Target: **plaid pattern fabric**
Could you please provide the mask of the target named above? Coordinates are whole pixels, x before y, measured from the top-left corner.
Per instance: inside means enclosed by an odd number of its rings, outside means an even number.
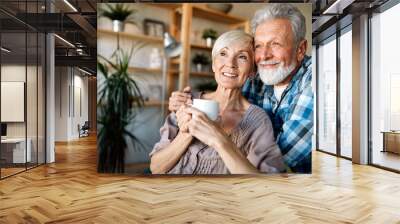
[[[274,95],[274,87],[271,85],[264,85],[258,74],[247,80],[242,90],[243,95],[248,99],[250,103],[260,106],[268,113],[273,124],[274,132],[275,137],[280,148],[285,162],[288,167],[295,172],[300,172],[307,173],[311,172],[311,150],[313,126],[313,93],[311,84],[312,80],[312,74],[311,57],[305,56],[300,67],[283,93],[279,102]]]

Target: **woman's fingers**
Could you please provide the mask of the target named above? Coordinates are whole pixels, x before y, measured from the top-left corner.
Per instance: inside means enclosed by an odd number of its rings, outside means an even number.
[[[202,119],[192,119],[187,123],[188,131],[189,133],[200,141],[207,145],[212,146],[216,142],[215,127],[209,125]]]
[[[192,92],[191,91],[191,87],[190,86],[186,86],[183,90],[183,92],[188,93]]]
[[[191,119],[191,115],[186,112],[185,109],[187,106],[185,105],[181,105],[176,114],[177,118],[178,126],[182,132],[188,132],[188,129],[187,124]]]
[[[179,113],[180,118],[181,117],[186,116],[191,116],[191,114],[187,113],[186,108],[189,107],[185,105],[181,105],[178,110],[177,113],[177,117]]]
[[[186,100],[185,104],[188,105],[193,105],[193,100],[190,98]]]
[[[176,91],[175,92],[174,91],[169,99],[169,110],[172,111],[177,111],[181,105],[183,105],[189,101],[191,101],[191,94],[189,93],[187,93]]]
[[[206,114],[199,110],[193,107],[187,107],[184,109],[186,113],[191,114],[193,118],[195,118],[208,119],[206,115]]]

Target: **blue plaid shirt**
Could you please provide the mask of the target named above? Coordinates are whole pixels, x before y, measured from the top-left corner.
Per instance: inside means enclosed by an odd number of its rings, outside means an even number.
[[[260,78],[259,74],[247,80],[242,90],[243,95],[248,99],[250,103],[260,106],[268,113],[273,124],[274,132],[275,137],[280,148],[286,165],[291,168],[294,172],[311,172],[311,150],[313,126],[313,93],[311,84],[312,78],[312,74],[311,57],[305,56],[300,67],[283,93],[279,102],[274,95],[274,87],[271,85],[265,85]]]

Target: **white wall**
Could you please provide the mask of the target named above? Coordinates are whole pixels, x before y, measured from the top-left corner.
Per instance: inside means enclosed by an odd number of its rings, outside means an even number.
[[[26,69],[28,70],[28,74],[33,68],[34,67],[28,66],[27,69],[25,65],[15,65],[9,64],[11,65],[2,65],[1,68],[1,81],[11,81],[26,82],[25,78],[26,74]],[[7,123],[7,136],[10,137],[25,137],[25,122],[11,122]],[[33,93],[27,93],[28,98],[29,97],[34,95]],[[7,110],[7,108],[1,108],[1,110]],[[35,96],[36,96],[36,92],[35,92]]]
[[[68,73],[68,67],[56,67],[56,80],[55,87],[56,85],[55,98],[55,122],[56,126],[55,131],[55,141],[67,141],[68,137],[67,133],[68,133],[67,127],[68,109],[68,102],[69,98],[68,93],[69,80]]]
[[[79,138],[78,134],[78,124],[83,125],[85,121],[88,121],[88,78],[82,75],[85,75],[75,68],[69,67],[56,67],[56,75],[55,108],[55,122],[56,128],[55,137],[55,141],[67,141]],[[82,112],[80,113],[78,105],[81,105]]]
[[[26,111],[26,120],[22,122],[7,122],[7,137],[12,138],[25,138],[26,135],[29,140],[30,138],[32,157],[36,163],[37,154],[38,152],[39,163],[44,163],[44,133],[45,135],[44,127],[45,123],[44,116],[44,79],[43,81],[44,75],[41,66],[33,66],[29,65],[27,66],[19,64],[5,64],[1,66],[1,81],[18,82],[22,82],[26,83],[26,107],[24,102],[20,112],[25,113]],[[1,110],[9,113],[13,113],[12,108],[8,107],[2,107]],[[7,97],[7,95],[2,95],[2,98]],[[22,95],[25,91],[20,90]]]

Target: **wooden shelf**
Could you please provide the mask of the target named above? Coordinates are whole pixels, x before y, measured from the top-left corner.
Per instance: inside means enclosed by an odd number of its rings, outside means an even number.
[[[162,75],[162,69],[157,69],[142,67],[129,67],[128,70],[128,72],[135,73],[142,73],[157,74]],[[177,73],[178,71],[173,69],[169,69],[168,72]],[[114,68],[110,67],[108,68],[111,70]]]
[[[130,67],[129,66],[128,71],[134,72],[149,73],[154,74],[158,74],[162,75],[162,69],[143,68],[141,67]],[[169,69],[168,72],[176,73],[178,72],[177,70]]]
[[[193,16],[198,17],[204,19],[221,22],[222,23],[231,24],[235,24],[242,23],[247,21],[247,19],[236,16],[232,16],[209,8],[204,5],[193,5]]]
[[[128,70],[129,72],[138,73],[143,73],[160,74],[161,76],[162,72],[162,69],[154,69],[150,68],[134,67],[129,67]]]
[[[173,65],[174,64],[178,65],[180,62],[180,58],[173,58],[175,59],[171,59],[170,61]]]
[[[146,5],[162,8],[170,10],[174,10],[182,6],[182,4],[178,3],[145,3]]]
[[[212,51],[212,47],[207,47],[206,45],[192,44],[191,43],[191,47],[195,49],[199,49],[204,50]]]
[[[111,35],[117,37],[117,35],[118,33],[121,38],[125,38],[129,39],[142,41],[146,42],[150,42],[159,44],[163,44],[163,39],[159,37],[155,37],[146,35],[138,34],[134,34],[122,32],[117,33],[110,30],[100,29],[97,30],[97,35]]]

